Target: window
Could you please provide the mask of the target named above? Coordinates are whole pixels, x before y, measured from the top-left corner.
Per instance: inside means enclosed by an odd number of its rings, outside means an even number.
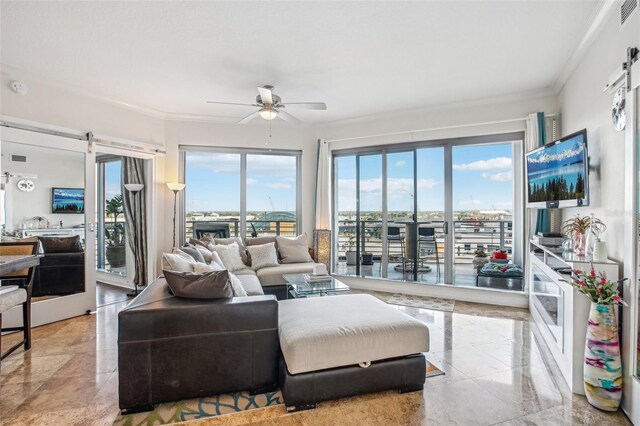
[[[199,234],[224,232],[228,225],[228,234],[233,236],[296,235],[300,228],[299,206],[300,198],[299,172],[301,155],[301,151],[241,150],[208,149],[201,147],[180,147],[183,154],[183,175],[186,186],[184,192],[184,236],[197,238]]]
[[[122,193],[122,163],[121,158],[109,155],[100,155],[97,161],[98,175],[98,195],[99,199],[98,208],[97,271],[123,277],[127,277],[127,256],[128,246],[126,242],[126,230],[124,217]]]
[[[498,280],[478,281],[479,262],[486,258],[475,258],[476,250],[505,250],[510,261],[522,266],[522,218],[514,209],[514,200],[522,195],[522,173],[515,160],[521,153],[522,133],[506,134],[340,150],[334,151],[334,228],[338,230],[334,242],[335,257],[333,271],[339,274],[377,277],[431,284],[448,284],[456,286],[481,287],[522,291],[521,287],[500,288]]]

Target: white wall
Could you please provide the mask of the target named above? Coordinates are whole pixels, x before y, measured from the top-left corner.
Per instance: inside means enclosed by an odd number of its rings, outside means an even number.
[[[618,132],[613,129],[611,118],[611,109],[612,95],[601,92],[608,78],[626,59],[626,47],[638,45],[638,28],[640,28],[640,13],[635,13],[633,17],[620,29],[617,13],[611,13],[597,38],[583,59],[569,78],[559,95],[558,100],[562,118],[562,134],[567,135],[583,128],[587,129],[588,146],[591,165],[597,169],[590,171],[589,183],[590,187],[590,206],[562,210],[562,219],[566,220],[576,214],[587,215],[592,212],[607,225],[607,230],[602,237],[607,243],[610,258],[620,262],[625,262],[623,213],[624,209],[624,132]]]
[[[37,149],[29,148],[13,143],[3,143],[2,150],[2,159],[0,168],[3,173],[8,172],[13,174],[22,173],[37,175],[37,179],[32,179],[36,187],[32,192],[25,192],[18,190],[16,185],[20,178],[12,178],[7,186],[7,196],[6,201],[7,217],[11,222],[7,224],[7,230],[18,229],[26,220],[36,216],[46,217],[52,225],[57,225],[63,220],[63,226],[67,228],[84,223],[84,214],[52,214],[51,191],[53,187],[84,188],[85,181],[84,168],[84,156],[79,153],[69,152],[52,149]],[[10,162],[11,154],[26,155],[27,163]]]
[[[315,129],[315,136],[331,140],[421,129],[434,129],[434,130],[391,136],[385,136],[331,143],[330,149],[338,149],[362,146],[472,136],[519,131],[525,131],[525,121],[520,119],[533,112],[542,111],[549,113],[557,112],[556,97],[547,93],[532,93],[492,99],[487,99],[391,113],[338,122],[330,125]],[[495,122],[514,120],[506,123]]]

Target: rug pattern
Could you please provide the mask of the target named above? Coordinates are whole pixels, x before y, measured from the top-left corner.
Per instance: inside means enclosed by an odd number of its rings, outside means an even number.
[[[436,310],[448,312],[452,312],[454,310],[455,300],[422,296],[418,296],[396,293],[386,302],[389,304],[413,307],[418,308]]]
[[[283,401],[280,391],[251,395],[247,392],[240,392],[186,400],[175,402],[158,404],[153,411],[118,416],[113,425],[124,426],[142,426],[163,425],[178,422],[188,421],[211,417],[272,406],[281,405]]]

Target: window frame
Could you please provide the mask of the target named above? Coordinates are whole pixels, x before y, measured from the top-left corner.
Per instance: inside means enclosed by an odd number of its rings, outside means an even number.
[[[302,150],[269,149],[220,147],[192,145],[179,145],[179,176],[180,182],[185,182],[186,172],[186,154],[189,152],[201,152],[221,154],[233,154],[240,155],[240,236],[244,239],[247,235],[247,223],[246,219],[247,211],[247,155],[291,156],[296,158],[296,177],[295,188],[296,200],[295,204],[296,212],[296,233],[301,233],[302,225]],[[179,222],[178,234],[181,242],[186,240],[186,190],[179,192],[178,197],[179,211],[176,218]]]

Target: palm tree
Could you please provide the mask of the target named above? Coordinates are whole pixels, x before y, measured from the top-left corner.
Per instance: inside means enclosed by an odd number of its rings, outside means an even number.
[[[113,217],[113,227],[111,231],[105,226],[105,233],[107,246],[106,253],[107,260],[112,267],[120,267],[126,265],[126,255],[124,233],[124,224],[118,222],[117,220],[119,215],[123,213],[123,200],[122,195],[118,194],[106,202],[105,212],[108,217]]]

